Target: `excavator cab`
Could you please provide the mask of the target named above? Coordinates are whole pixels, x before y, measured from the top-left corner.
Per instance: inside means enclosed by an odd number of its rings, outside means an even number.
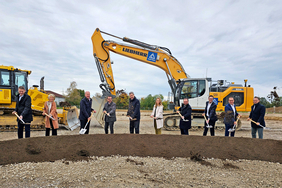
[[[206,102],[209,95],[209,83],[211,80],[211,78],[185,78],[187,79],[182,79],[178,82],[176,90],[175,89],[174,99],[176,107],[180,107],[183,102],[184,97],[185,98],[189,99],[189,103],[194,111],[198,111],[196,110],[202,111],[205,107],[205,102]]]
[[[253,88],[249,86],[240,84],[236,84],[233,82],[228,82],[224,80],[220,80],[213,82],[211,78],[188,78],[179,80],[175,93],[174,98],[176,107],[181,106],[184,98],[188,98],[194,113],[194,116],[200,115],[204,111],[206,103],[208,99],[209,95],[213,95],[214,101],[217,105],[217,111],[224,111],[224,107],[228,104],[228,98],[233,97],[235,101],[236,109],[239,111],[250,111],[254,94]]]
[[[26,91],[28,88],[27,89],[28,81],[28,75],[32,72],[25,70],[15,69],[11,66],[5,66],[1,65],[0,68],[0,104],[2,109],[4,106],[9,108],[10,106],[12,109],[12,101],[13,103],[16,99],[16,95],[18,94],[18,87],[21,86],[25,87]]]

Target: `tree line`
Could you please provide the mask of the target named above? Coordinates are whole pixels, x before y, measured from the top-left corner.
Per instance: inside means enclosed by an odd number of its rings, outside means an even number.
[[[80,89],[77,89],[77,83],[74,81],[70,83],[70,87],[68,88],[67,89],[66,94],[64,95],[66,102],[70,103],[72,106],[76,106],[79,107],[81,99],[85,97],[85,91]],[[146,97],[142,97],[140,100],[140,108],[144,110],[152,110],[154,105],[157,98],[161,98],[164,109],[167,109],[169,101],[165,100],[164,101],[164,96],[162,94],[156,95],[152,95],[150,94]],[[129,95],[123,90],[117,90],[116,92],[116,96],[117,97],[113,98],[113,102],[115,102],[118,109],[127,109],[129,104]],[[101,97],[101,93],[95,93],[95,97]]]

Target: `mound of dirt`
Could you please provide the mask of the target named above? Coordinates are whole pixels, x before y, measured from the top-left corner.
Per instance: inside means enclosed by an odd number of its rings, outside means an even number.
[[[144,135],[116,134],[112,135],[98,134],[93,135],[74,135],[50,137],[34,137],[25,139],[4,141],[0,142],[0,165],[25,162],[34,162],[53,161],[63,159],[72,161],[83,160],[88,160],[88,156],[109,156],[114,155],[147,157],[145,156],[170,158],[177,157],[188,157],[198,161],[204,158],[209,158],[228,159],[235,160],[239,159],[258,160],[282,163],[282,141],[276,140],[267,140],[233,137],[215,137],[191,136],[169,135]]]

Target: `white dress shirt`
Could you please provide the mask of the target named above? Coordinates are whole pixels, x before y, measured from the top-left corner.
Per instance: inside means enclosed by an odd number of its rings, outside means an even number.
[[[206,115],[208,118],[209,114],[208,114],[211,104],[211,103],[208,103]]]
[[[231,105],[232,109],[233,109],[234,115],[235,117],[235,111],[236,113],[234,105]]]

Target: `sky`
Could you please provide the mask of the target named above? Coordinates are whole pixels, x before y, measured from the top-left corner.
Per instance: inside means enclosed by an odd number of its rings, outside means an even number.
[[[54,91],[61,94],[65,92],[72,81],[76,81],[77,88],[90,91],[92,96],[96,93],[101,93],[99,76],[93,56],[91,37],[96,28],[120,37],[127,37],[155,45],[167,47],[183,66],[187,74],[194,78],[210,77],[214,80],[225,80],[239,84],[244,84],[244,79],[248,79],[248,84],[253,87],[256,96],[265,97],[270,93],[274,86],[278,87],[277,93],[282,96],[282,1],[278,0],[247,0],[203,0],[195,1],[177,0],[173,1],[169,0],[136,0],[132,1],[122,0],[79,0],[75,1],[55,0],[41,1],[21,0],[3,0],[0,5],[0,64],[33,71],[29,78],[29,86],[38,85],[41,77],[45,76],[45,89]],[[170,89],[164,71],[156,67],[115,54],[111,53],[115,83],[117,89],[124,89],[128,92],[133,91],[138,98],[145,97],[149,94],[155,95],[160,94],[167,96]],[[111,39],[117,42],[123,42],[103,34],[105,40]]]

